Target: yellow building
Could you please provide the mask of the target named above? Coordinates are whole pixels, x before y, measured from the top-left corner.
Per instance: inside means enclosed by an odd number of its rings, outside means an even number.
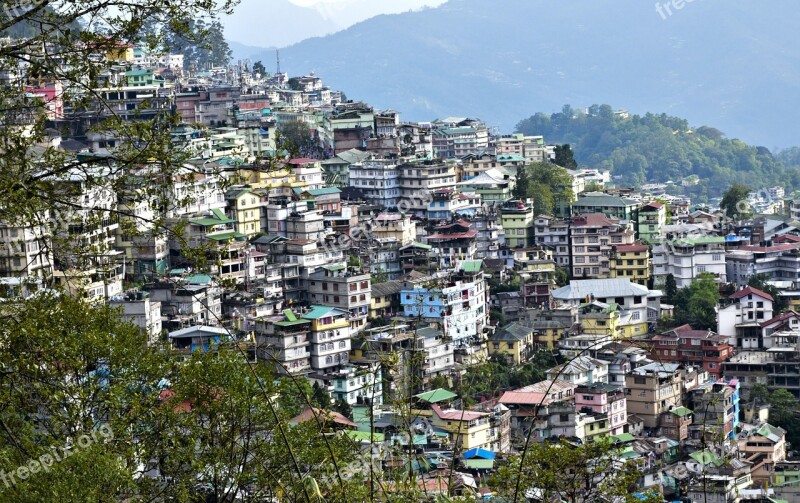
[[[598,414],[586,413],[583,423],[584,433],[582,438],[586,442],[591,442],[596,440],[599,438],[609,436],[609,422],[606,414]]]
[[[106,59],[110,61],[116,61],[133,62],[135,58],[135,47],[132,45],[123,43],[119,43],[111,47],[106,50]]]
[[[631,282],[646,286],[651,276],[651,268],[650,251],[648,246],[639,244],[621,245],[613,247],[610,258],[610,274],[611,278],[628,278]]]
[[[237,172],[240,183],[248,185],[254,189],[261,189],[266,190],[269,197],[292,197],[294,188],[303,186],[303,182],[298,182],[292,170],[285,166],[281,165],[277,166],[252,166],[244,168],[240,168]]]
[[[432,426],[448,432],[453,440],[453,447],[463,451],[475,448],[480,448],[490,450],[493,439],[491,432],[490,415],[489,413],[455,409],[443,409],[434,403],[431,407],[432,412],[431,421]]]
[[[228,217],[233,221],[235,230],[240,233],[245,235],[249,238],[261,232],[261,208],[262,206],[261,197],[249,187],[231,189],[226,193],[227,211]]]
[[[611,337],[615,340],[621,338],[622,332],[619,326],[620,314],[620,309],[618,304],[614,303],[607,304],[597,301],[593,301],[579,306],[579,319],[581,326],[581,332],[585,334],[598,335],[607,335]]]
[[[495,332],[490,338],[488,345],[488,350],[489,356],[504,356],[515,365],[520,365],[528,360],[534,348],[534,333],[533,329],[517,323],[512,323]]]

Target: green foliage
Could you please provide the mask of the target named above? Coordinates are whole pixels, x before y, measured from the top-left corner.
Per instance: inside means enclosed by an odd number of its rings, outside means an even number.
[[[311,132],[308,124],[302,121],[301,120],[283,122],[278,125],[278,140],[286,149],[291,157],[302,157],[319,155],[319,148],[311,134]]]
[[[775,315],[779,314],[785,311],[789,306],[788,300],[785,296],[781,295],[781,290],[773,285],[769,284],[770,279],[769,275],[762,273],[751,276],[748,280],[748,285],[769,294],[773,299],[773,311]]]
[[[515,196],[524,199],[533,197],[534,209],[536,215],[543,214],[552,215],[560,205],[565,205],[574,201],[574,196],[571,179],[568,173],[564,168],[548,163],[533,163],[520,171],[517,176],[518,180],[523,179],[523,188],[517,188]]]
[[[555,150],[555,156],[554,163],[557,165],[567,169],[573,170],[577,169],[578,165],[574,158],[573,152],[569,144],[565,144],[563,145],[556,145]]]
[[[666,276],[664,287],[664,302],[668,304],[673,304],[676,298],[678,292],[677,283],[673,274],[671,273]]]
[[[783,388],[770,389],[762,383],[755,383],[750,387],[748,399],[762,404],[766,403],[770,405],[768,422],[773,425],[783,428],[787,433],[787,440],[795,449],[800,443],[800,423],[798,423],[796,414],[800,411],[800,403],[789,391]]]
[[[606,440],[575,445],[563,440],[554,444],[545,442],[529,444],[525,455],[515,455],[490,478],[490,486],[501,496],[513,498],[516,492],[536,488],[540,493],[537,501],[600,501],[617,500],[631,502],[643,501],[634,495],[637,480],[642,474],[634,465],[620,459],[621,450]],[[661,502],[661,498],[654,494],[649,494],[644,501]]]
[[[702,273],[688,286],[678,290],[674,296],[673,302],[675,306],[675,316],[677,325],[689,324],[696,329],[716,329],[716,313],[715,308],[719,301],[719,286],[714,276],[708,273]]]
[[[468,367],[464,373],[455,384],[453,391],[463,398],[467,406],[477,402],[482,398],[496,396],[508,389],[523,387],[544,380],[546,376],[546,370],[555,366],[558,362],[552,354],[546,351],[540,351],[533,354],[528,362],[522,365],[513,367],[503,358],[499,358]]]
[[[730,186],[723,196],[720,203],[720,207],[729,218],[740,220],[749,218],[752,214],[747,201],[748,194],[752,191],[742,184],[737,183]]]
[[[201,19],[190,21],[190,33],[198,34],[190,37],[182,33],[168,33],[166,43],[170,52],[184,55],[184,68],[198,70],[207,69],[211,67],[226,67],[232,58],[232,52],[224,36],[223,27],[219,20],[214,19],[209,23]]]
[[[252,69],[253,73],[255,73],[259,74],[263,77],[267,77],[267,72],[265,67],[261,61],[256,61],[253,65]]]
[[[562,112],[549,115],[540,113],[518,122],[516,129],[520,133],[543,135],[551,142],[572,144],[578,163],[610,170],[613,175],[622,177],[622,183],[636,185],[649,181],[655,182],[680,181],[689,175],[697,175],[700,181],[699,185],[685,189],[698,200],[720,194],[734,182],[757,187],[776,185],[791,187],[800,186],[800,171],[787,169],[766,149],[749,146],[738,140],[725,138],[717,129],[706,127],[691,128],[686,120],[664,114],[633,115],[628,118],[616,116],[609,105],[593,105],[587,114],[567,106]],[[797,159],[796,155],[788,153],[782,159]]]

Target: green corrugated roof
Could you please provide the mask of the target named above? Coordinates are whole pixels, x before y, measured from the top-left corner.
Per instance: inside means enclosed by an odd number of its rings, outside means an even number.
[[[216,216],[218,219],[223,220],[229,220],[227,216],[225,214],[223,210],[216,208],[218,209],[213,209],[211,210],[212,214]]]
[[[367,431],[349,430],[345,433],[353,440],[361,442],[369,442],[371,439],[371,433]],[[385,437],[383,433],[372,432],[372,441],[378,443],[384,442]]]
[[[628,433],[621,433],[623,434],[615,435],[611,437],[613,441],[621,443],[631,442],[635,440],[635,438],[632,434]]]
[[[291,309],[288,309],[283,311],[284,316],[286,317],[288,321],[297,321],[297,317],[296,316]]]
[[[227,241],[233,239],[246,239],[247,235],[234,231],[224,231],[220,232],[217,232],[206,235],[206,238],[216,241]]]
[[[211,276],[204,274],[196,274],[191,276],[186,279],[187,283],[191,284],[200,285],[211,284],[212,280]]]
[[[300,320],[288,321],[283,321],[275,322],[274,325],[282,327],[286,327],[304,324],[308,324],[312,323],[308,320],[302,319]]]
[[[722,462],[719,457],[715,454],[707,450],[692,452],[689,456],[693,459],[699,463],[703,465],[707,465],[720,466]]]
[[[346,269],[346,266],[342,264],[335,264],[333,265],[326,265],[321,267],[324,269],[330,271],[338,271]]]
[[[462,263],[461,268],[464,272],[480,272],[483,264],[483,260],[467,260]]]
[[[224,221],[215,218],[209,217],[204,217],[202,218],[194,219],[190,219],[189,222],[195,225],[203,226],[204,227],[208,227],[216,225],[220,225],[230,223],[232,223],[232,220],[227,219]]]
[[[680,417],[683,417],[692,413],[693,411],[685,407],[681,406],[681,407],[674,408],[671,412],[673,414]]]
[[[490,459],[481,459],[475,458],[473,459],[463,460],[462,463],[466,468],[475,469],[494,469],[494,460]]]
[[[311,311],[307,313],[302,316],[304,319],[315,320],[326,316],[340,314],[347,314],[347,311],[342,310],[334,307],[324,306],[311,306]]]
[[[436,403],[442,401],[450,400],[457,397],[457,395],[451,391],[440,388],[438,389],[416,395],[415,394],[415,398],[431,403]]]

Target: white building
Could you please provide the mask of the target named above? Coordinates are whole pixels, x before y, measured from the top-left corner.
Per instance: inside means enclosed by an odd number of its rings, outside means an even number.
[[[727,275],[725,257],[725,238],[716,236],[700,236],[683,238],[671,241],[667,240],[653,244],[653,276],[657,285],[663,285],[668,274],[672,274],[675,279],[678,288],[687,287],[700,273],[709,273],[714,275],[720,283],[727,282]]]
[[[112,307],[120,308],[122,311],[121,315],[122,319],[140,328],[141,332],[147,335],[147,339],[149,343],[154,343],[158,341],[162,331],[161,306],[161,302],[150,300],[149,292],[135,291],[130,291],[121,296],[112,297],[109,302]]]
[[[379,160],[374,159],[352,164],[349,169],[349,178],[350,186],[361,190],[367,200],[372,203],[381,205],[385,208],[395,208],[401,195],[401,191],[398,166],[392,160]]]
[[[721,336],[727,337],[730,344],[743,349],[763,349],[762,331],[761,324],[773,319],[773,298],[767,293],[748,286],[727,297],[730,303],[719,309],[717,333]]]
[[[345,365],[333,376],[331,397],[335,400],[343,400],[352,406],[361,405],[381,405],[383,401],[382,378],[380,365]]]

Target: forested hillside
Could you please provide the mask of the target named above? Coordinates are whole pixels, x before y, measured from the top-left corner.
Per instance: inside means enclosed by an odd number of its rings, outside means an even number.
[[[740,140],[727,138],[724,133],[712,127],[693,127],[684,119],[663,114],[630,115],[616,114],[610,105],[595,105],[586,110],[576,110],[567,105],[560,113],[550,114],[538,113],[518,123],[517,131],[527,134],[543,135],[549,143],[570,143],[580,164],[610,170],[620,183],[638,185],[648,182],[680,181],[687,176],[696,175],[701,179],[699,185],[686,189],[693,195],[700,198],[718,196],[733,183],[742,183],[753,189],[774,185],[783,185],[787,190],[800,186],[800,171],[791,163],[783,164],[780,159],[791,160],[796,157],[786,154],[779,158],[763,147],[750,146]]]

